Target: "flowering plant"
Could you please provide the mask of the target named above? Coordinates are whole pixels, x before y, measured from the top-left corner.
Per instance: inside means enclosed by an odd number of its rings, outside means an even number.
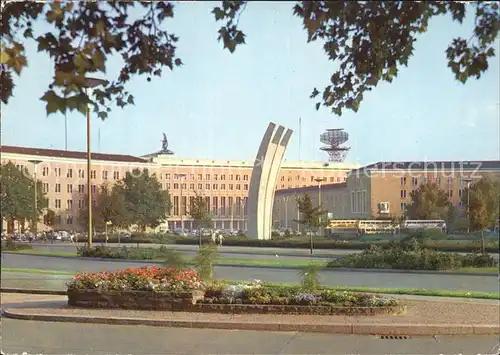
[[[203,290],[205,286],[200,276],[195,270],[189,269],[180,270],[173,268],[165,268],[153,266],[145,266],[137,268],[131,268],[109,272],[104,271],[95,273],[81,273],[76,275],[68,283],[68,290],[80,290],[87,289],[105,291],[168,291],[177,292],[197,290]]]

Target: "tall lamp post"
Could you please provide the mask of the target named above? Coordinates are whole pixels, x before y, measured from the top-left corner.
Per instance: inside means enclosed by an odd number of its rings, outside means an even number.
[[[471,178],[466,178],[462,181],[465,181],[467,185],[467,234],[470,234],[470,188],[472,180]]]
[[[37,166],[42,162],[39,160],[29,160],[30,163],[34,165],[34,219],[35,217],[34,222],[33,231],[35,236],[35,240],[37,238],[37,234],[38,214],[38,206],[37,202],[38,198],[37,177]]]
[[[91,119],[90,108],[88,104],[87,106],[86,114],[87,122],[87,174],[88,210],[88,248],[92,247],[92,200],[91,177]],[[103,85],[107,85],[108,81],[102,79],[87,77],[85,80],[85,88],[88,96],[90,90],[99,86]]]
[[[321,183],[327,180],[325,179],[327,178],[316,178],[315,180],[318,184],[318,207],[321,208],[322,201],[321,200]],[[321,222],[322,224],[322,216],[321,213],[319,217],[320,231],[320,236],[323,236],[323,228]],[[320,212],[322,212],[321,209]]]

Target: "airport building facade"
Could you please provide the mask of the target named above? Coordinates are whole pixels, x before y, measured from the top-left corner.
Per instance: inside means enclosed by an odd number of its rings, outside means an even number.
[[[163,188],[169,191],[172,204],[171,213],[163,227],[171,230],[190,229],[194,227],[193,222],[189,215],[190,202],[197,194],[205,197],[214,221],[214,228],[232,230],[247,230],[247,201],[251,175],[254,164],[254,160],[230,160],[190,159],[177,157],[170,152],[161,151],[139,157],[128,155],[92,153],[91,185],[94,205],[101,183],[113,183],[123,178],[126,173],[136,168],[145,169],[156,175]],[[26,168],[30,174],[35,175],[42,182],[43,190],[48,199],[48,208],[56,213],[56,229],[71,231],[85,230],[86,226],[81,226],[78,219],[81,210],[86,209],[87,179],[86,152],[82,152],[11,146],[1,146],[1,164],[12,162],[20,168]],[[296,162],[284,160],[281,166],[276,188],[280,190],[304,188],[316,185],[319,178],[324,179],[331,185],[344,184],[350,171],[360,166],[355,164],[314,162],[300,161]],[[40,221],[38,230],[49,229]],[[34,160],[39,162],[35,168]]]
[[[433,162],[381,162],[354,169],[349,173],[344,183],[338,184],[331,184],[327,181],[310,186],[276,190],[273,214],[273,226],[277,229],[286,229],[299,230],[299,226],[295,220],[299,220],[296,198],[305,194],[310,195],[314,205],[322,204],[324,210],[329,213],[331,218],[341,220],[357,220],[402,217],[411,201],[410,193],[415,190],[423,183],[429,182],[436,183],[448,196],[451,203],[457,207],[461,207],[462,194],[468,182],[472,184],[483,177],[488,177],[494,180],[500,181],[500,161],[470,161],[465,162],[455,161],[435,161]]]

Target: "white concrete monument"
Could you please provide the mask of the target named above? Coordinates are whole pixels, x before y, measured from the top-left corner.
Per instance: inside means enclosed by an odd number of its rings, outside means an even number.
[[[282,126],[275,127],[277,125],[271,122],[268,127],[261,142],[254,165],[251,177],[248,198],[248,237],[255,239],[271,239],[272,216],[272,212],[275,190],[281,166],[286,148],[290,140],[293,131]]]

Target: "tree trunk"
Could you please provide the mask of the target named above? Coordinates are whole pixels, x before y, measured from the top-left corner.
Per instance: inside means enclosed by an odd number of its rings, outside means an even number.
[[[485,245],[484,230],[481,230],[481,253],[484,254],[485,254]]]

